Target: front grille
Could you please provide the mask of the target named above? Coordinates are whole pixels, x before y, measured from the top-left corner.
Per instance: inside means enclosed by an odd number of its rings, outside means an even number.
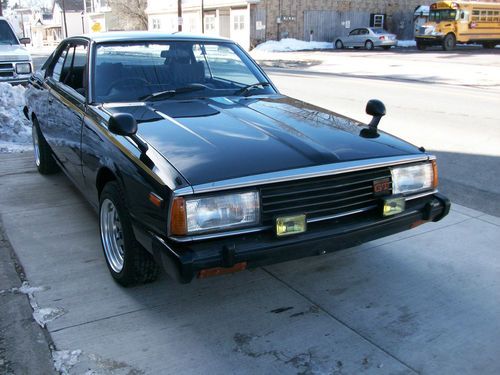
[[[13,64],[11,63],[0,63],[0,69],[13,69]]]
[[[6,71],[2,72],[0,70],[0,77],[13,77],[14,73],[12,72],[4,72]]]
[[[267,185],[261,188],[262,210],[263,225],[272,225],[275,217],[296,214],[305,214],[308,220],[337,215],[361,209],[365,210],[376,207],[378,203],[373,191],[373,181],[388,178],[390,182],[391,174],[388,167],[347,173],[331,176],[327,176]]]

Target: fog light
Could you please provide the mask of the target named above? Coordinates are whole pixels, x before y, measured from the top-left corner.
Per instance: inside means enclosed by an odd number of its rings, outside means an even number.
[[[405,210],[405,198],[403,197],[397,197],[395,198],[387,198],[383,200],[383,217],[390,216],[401,213]]]
[[[284,217],[280,217],[276,219],[276,232],[277,236],[283,236],[295,234],[302,233],[306,231],[306,215],[302,214],[303,215],[297,215]]]

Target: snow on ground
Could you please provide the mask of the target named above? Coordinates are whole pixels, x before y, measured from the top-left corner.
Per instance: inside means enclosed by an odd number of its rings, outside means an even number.
[[[403,47],[407,48],[408,47],[415,47],[416,45],[416,41],[414,40],[398,40],[397,45],[399,47]]]
[[[291,38],[285,38],[278,41],[271,40],[258,45],[254,50],[258,51],[267,52],[275,52],[298,51],[305,50],[328,49],[332,49],[334,44],[327,42],[309,42],[295,39]]]
[[[82,350],[61,350],[59,351],[53,351],[52,354],[55,369],[61,374],[64,375],[70,374],[69,373],[70,368],[74,366],[78,361],[79,356],[82,354]]]
[[[7,83],[0,83],[0,152],[20,152],[32,149],[31,130],[30,122],[26,119],[22,111],[25,102],[24,97],[25,88],[22,86],[12,86]]]

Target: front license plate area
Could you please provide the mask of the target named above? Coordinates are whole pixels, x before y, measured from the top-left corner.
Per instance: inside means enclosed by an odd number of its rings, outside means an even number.
[[[403,197],[390,197],[392,198],[387,198],[383,199],[382,215],[385,217],[390,216],[392,216],[401,213],[405,210],[405,198]]]
[[[275,221],[276,235],[279,237],[291,235],[305,232],[307,228],[306,227],[306,215],[303,214],[299,215],[287,216],[281,217],[277,217]]]

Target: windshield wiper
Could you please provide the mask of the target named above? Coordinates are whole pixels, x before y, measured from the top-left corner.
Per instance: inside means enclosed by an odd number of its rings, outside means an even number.
[[[258,83],[251,84],[244,87],[240,89],[235,92],[235,95],[241,95],[246,96],[247,93],[252,89],[260,86],[261,87],[265,87],[270,86],[270,83],[268,82],[256,82]]]
[[[140,101],[154,101],[166,99],[173,97],[178,94],[186,93],[191,92],[198,91],[202,90],[206,88],[206,86],[201,84],[194,84],[187,86],[169,90],[162,91],[147,95],[139,98]]]

